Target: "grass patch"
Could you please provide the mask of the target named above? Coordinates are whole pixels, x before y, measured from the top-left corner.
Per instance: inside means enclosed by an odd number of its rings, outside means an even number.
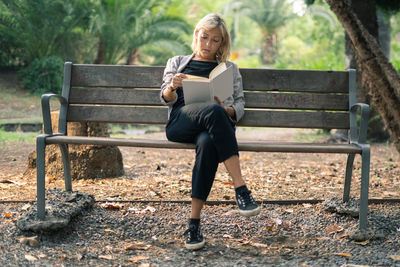
[[[295,142],[312,143],[321,143],[325,141],[330,137],[330,133],[326,132],[321,129],[298,129],[295,138]]]
[[[35,139],[38,134],[36,133],[19,133],[7,132],[2,129],[0,129],[0,145],[3,146],[12,143],[20,143],[33,144],[35,143]]]

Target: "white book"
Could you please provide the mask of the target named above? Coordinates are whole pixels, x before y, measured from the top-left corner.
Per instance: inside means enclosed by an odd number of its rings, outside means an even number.
[[[208,79],[206,78],[187,74],[188,78],[183,80],[183,89],[185,102],[186,106],[188,104],[206,102],[215,102],[214,97],[215,95],[222,101],[233,95],[233,70],[231,65],[228,69],[225,63],[221,63],[212,70],[210,74]]]

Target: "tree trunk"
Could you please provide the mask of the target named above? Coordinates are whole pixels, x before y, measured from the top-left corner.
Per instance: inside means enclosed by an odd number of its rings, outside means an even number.
[[[105,60],[104,62],[104,44],[102,39],[100,39],[99,42],[98,47],[96,60],[95,60],[94,64],[104,64]]]
[[[380,40],[380,30],[378,21],[378,9],[376,8],[376,4],[374,0],[351,0],[350,2],[353,11],[366,29],[373,37]],[[378,113],[376,112],[374,108],[371,108],[370,118],[371,118],[368,124],[368,131],[367,138],[373,142],[383,142],[388,140],[389,136],[388,132],[385,129],[384,124]],[[355,57],[354,47],[347,34],[345,35],[346,69],[357,69],[357,65]],[[361,72],[357,72],[357,101],[370,104],[370,100],[361,82]]]
[[[262,39],[262,43],[261,60],[263,65],[269,65],[274,63],[275,61],[276,54],[277,36],[276,34],[264,34]]]
[[[137,65],[138,63],[138,61],[139,49],[137,48],[133,50],[129,55],[127,61],[127,65]]]
[[[326,0],[332,10],[336,15],[344,28],[354,46],[358,68],[358,71],[361,72],[361,80],[363,85],[367,90],[367,94],[370,98],[372,107],[380,114],[390,134],[391,138],[397,149],[400,153],[400,78],[398,74],[381,50],[375,38],[366,30],[352,10],[348,1],[342,0]]]

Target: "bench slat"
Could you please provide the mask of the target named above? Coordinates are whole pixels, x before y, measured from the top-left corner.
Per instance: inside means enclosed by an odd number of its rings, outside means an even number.
[[[348,72],[344,71],[331,71],[309,70],[295,70],[261,69],[239,69],[243,79],[243,85],[246,90],[266,90],[289,91],[314,92],[329,93],[349,93],[349,85]]]
[[[260,142],[254,141],[238,141],[239,150],[244,151],[269,152],[287,152],[310,153],[350,153],[352,154],[361,153],[361,148],[351,144],[334,144],[302,143],[281,142],[267,141]],[[195,148],[195,144],[178,143],[160,139],[159,140],[151,139],[120,139],[114,138],[92,137],[70,136],[53,136],[46,139],[46,144],[81,144],[104,145],[129,146],[136,147],[159,148],[191,149]]]
[[[266,90],[289,91],[315,92],[328,93],[348,93],[348,72],[342,71],[297,70],[261,69],[240,69],[243,79],[244,89],[249,90]],[[161,85],[164,68],[163,66],[155,67],[119,65],[97,65],[73,64],[72,70],[71,86],[82,87],[114,87],[159,88]]]
[[[245,115],[239,124],[240,126],[263,127],[303,128],[345,129],[349,128],[348,114],[340,112],[312,112],[278,111],[254,110],[250,109],[245,111]],[[93,121],[98,122],[121,123],[156,124],[165,124],[167,120],[167,109],[164,107],[143,107],[137,106],[133,107],[127,106],[78,106],[70,105],[66,121]]]
[[[289,109],[331,110],[337,110],[348,111],[348,95],[307,94],[291,93],[245,92],[246,107],[251,108],[266,108]],[[159,89],[132,89],[110,88],[72,88],[71,91],[69,101],[70,104],[103,104],[126,105],[162,105],[159,99]]]
[[[72,69],[71,86],[84,87],[126,87],[149,88],[160,88],[164,69],[164,67],[158,67],[154,66],[150,67],[142,66],[116,65],[99,65],[73,64]]]

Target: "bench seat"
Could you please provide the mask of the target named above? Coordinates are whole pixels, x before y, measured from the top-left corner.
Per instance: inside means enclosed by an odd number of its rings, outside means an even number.
[[[360,154],[362,151],[361,147],[355,144],[334,144],[312,143],[279,142],[271,141],[244,141],[238,140],[239,151],[268,152],[319,153],[327,153]],[[78,145],[82,144],[93,145],[103,145],[126,146],[134,147],[155,148],[184,149],[194,149],[196,145],[173,142],[163,139],[126,139],[116,138],[98,137],[66,136],[56,135],[46,138],[46,144],[73,144]]]

